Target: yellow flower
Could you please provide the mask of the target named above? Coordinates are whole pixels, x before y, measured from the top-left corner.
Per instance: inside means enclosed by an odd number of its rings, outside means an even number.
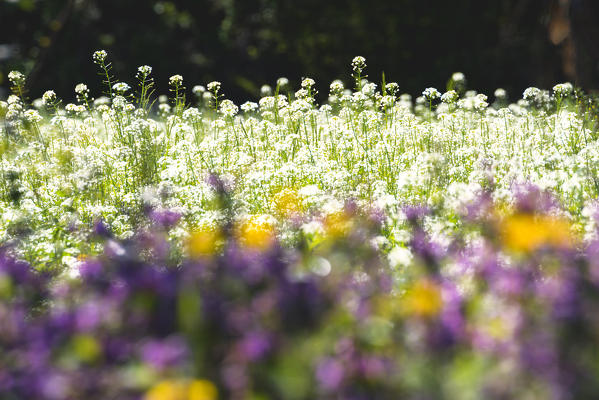
[[[217,389],[213,383],[209,381],[205,380],[193,380],[189,386],[189,400],[217,400]]]
[[[191,258],[198,258],[210,256],[217,252],[222,240],[222,236],[220,232],[217,228],[204,225],[192,233],[188,241],[188,252]]]
[[[324,228],[327,235],[332,238],[338,238],[343,237],[348,235],[351,230],[353,226],[353,221],[347,213],[343,211],[340,211],[327,215],[324,221]]]
[[[190,382],[186,380],[178,380],[173,379],[169,380],[164,380],[153,386],[145,395],[144,400],[216,400],[218,397],[217,389],[213,383],[207,380],[194,380]]]
[[[569,222],[562,218],[547,216],[536,216],[529,214],[516,214],[509,217],[502,223],[501,230],[503,244],[510,250],[518,252],[531,252],[543,246],[564,247],[571,247],[574,241],[572,236]]]
[[[274,195],[272,201],[274,208],[280,216],[288,217],[292,215],[296,214],[300,212],[302,208],[300,199],[296,191],[289,188],[285,188],[280,191]]]
[[[253,249],[262,251],[268,249],[275,242],[275,233],[273,224],[267,216],[263,215],[254,215],[249,218],[239,226],[237,234],[239,242],[244,246]]]
[[[431,317],[436,315],[441,311],[443,304],[442,296],[440,287],[433,282],[427,279],[420,279],[413,284],[406,292],[403,297],[401,304],[403,313],[410,316]]]
[[[145,395],[144,400],[187,400],[186,385],[184,381],[178,380],[163,380],[157,384],[152,387]]]

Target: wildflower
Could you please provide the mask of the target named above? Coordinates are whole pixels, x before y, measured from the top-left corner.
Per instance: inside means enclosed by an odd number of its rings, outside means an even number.
[[[8,75],[8,79],[16,86],[22,86],[25,82],[25,77],[21,72],[17,71],[10,71]]]
[[[270,85],[265,85],[267,84],[263,85],[262,85],[260,89],[260,94],[262,97],[267,96],[271,96],[272,94],[272,89]]]
[[[205,380],[194,380],[190,382],[183,380],[163,380],[151,388],[145,395],[144,400],[216,400],[218,392],[216,388],[212,382]]]
[[[444,103],[448,104],[452,104],[456,102],[459,96],[457,92],[454,90],[450,90],[446,92],[441,96],[441,101]]]
[[[464,83],[466,79],[464,74],[461,72],[456,72],[454,73],[453,73],[451,78],[453,82],[458,83]]]
[[[441,95],[439,91],[435,88],[431,87],[429,87],[422,92],[422,95],[426,100],[430,102],[435,100],[441,97]]]
[[[295,97],[299,99],[305,99],[309,97],[309,92],[305,89],[302,88],[295,92]]]
[[[82,83],[80,83],[76,85],[75,89],[75,93],[79,95],[87,95],[89,92],[88,86]]]
[[[481,111],[485,109],[488,105],[487,100],[487,96],[483,94],[477,94],[474,98],[473,102],[473,106],[475,110]]]
[[[248,101],[241,105],[241,110],[244,112],[252,112],[258,109],[259,105],[257,103]]]
[[[507,98],[507,93],[505,89],[499,88],[495,90],[494,95],[496,99],[502,99],[502,100]]]
[[[567,82],[568,83],[563,83],[555,85],[553,88],[554,96],[562,98],[568,96],[573,90],[573,86],[571,83]]]
[[[201,111],[197,108],[192,108],[189,108],[184,111],[183,110],[182,117],[183,119],[189,121],[199,121],[201,118]]]
[[[304,89],[309,90],[315,85],[315,81],[313,79],[309,78],[304,78],[301,83],[301,87]]]
[[[217,81],[213,81],[213,82],[208,83],[207,87],[208,91],[213,92],[217,92],[219,91],[221,87],[221,83]]]
[[[225,116],[226,117],[231,118],[235,116],[238,112],[239,108],[230,100],[227,99],[222,101],[219,107],[219,112]]]
[[[124,82],[120,82],[115,84],[112,86],[112,89],[118,93],[122,94],[130,90],[130,86],[126,83]]]
[[[301,209],[301,203],[296,191],[292,189],[288,188],[284,188],[273,196],[272,202],[277,212],[281,215],[288,217],[291,215],[298,213]]]
[[[81,105],[78,105],[70,103],[65,106],[65,111],[75,114],[80,114],[86,111],[85,106]]]
[[[169,85],[172,86],[176,86],[174,87],[181,86],[183,83],[183,78],[182,76],[177,74],[178,75],[174,75],[169,78]]]
[[[35,124],[41,122],[43,118],[42,117],[37,110],[28,110],[24,112],[24,116],[27,121]]]
[[[105,60],[108,54],[107,53],[105,50],[98,50],[100,51],[95,51],[92,56],[94,63],[99,64],[103,63]]]
[[[355,56],[357,57],[354,57],[351,63],[353,71],[357,73],[361,73],[366,67],[366,60],[364,57],[360,56]]]
[[[138,73],[140,78],[144,78],[148,77],[151,73],[152,71],[152,67],[147,65],[143,65],[138,67]]]
[[[370,82],[363,84],[361,91],[363,94],[370,97],[374,95],[376,90],[377,85],[374,83]]]
[[[344,91],[344,85],[342,81],[340,80],[334,80],[330,85],[330,93],[334,95],[341,96],[343,91]]]
[[[245,247],[257,250],[265,250],[272,246],[275,240],[274,226],[270,218],[265,215],[254,215],[249,218],[239,227],[237,235],[240,242]]]
[[[277,86],[281,88],[285,87],[289,85],[289,81],[288,78],[284,77],[281,77],[277,79]]]
[[[544,246],[559,247],[563,247],[568,248],[572,246],[574,241],[570,228],[570,224],[567,220],[560,218],[548,216],[536,216],[529,214],[516,214],[508,218],[502,223],[501,228],[502,239],[505,246],[510,250],[520,252],[529,252],[534,251]]]
[[[341,210],[330,213],[325,217],[324,224],[324,228],[326,233],[330,238],[334,239],[346,236],[350,233],[354,225],[351,217],[345,211]]]
[[[417,281],[408,288],[402,298],[401,304],[403,313],[409,316],[428,317],[436,316],[441,310],[443,306],[443,301],[440,286],[428,279],[423,278]]]
[[[389,95],[393,96],[397,95],[397,94],[399,90],[399,85],[395,82],[390,82],[385,85],[385,90]]]
[[[202,258],[216,253],[221,245],[223,240],[222,236],[218,228],[207,225],[204,225],[192,232],[187,244],[187,251],[191,258]]]

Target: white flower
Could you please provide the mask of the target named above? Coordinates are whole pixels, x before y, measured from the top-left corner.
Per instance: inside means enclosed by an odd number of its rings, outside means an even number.
[[[385,85],[385,88],[386,92],[392,96],[394,96],[398,93],[399,89],[399,85],[395,82],[390,82]]]
[[[112,89],[118,93],[123,93],[131,89],[129,85],[127,83],[123,82],[118,82],[120,83],[115,83],[112,87]]]
[[[344,85],[342,81],[340,80],[334,80],[330,85],[330,92],[333,94],[340,96],[344,90]]]
[[[208,83],[207,87],[208,91],[213,92],[217,92],[220,90],[221,86],[221,82],[215,81]]]
[[[452,81],[456,83],[461,83],[465,82],[465,75],[461,72],[456,72],[452,74]]]
[[[494,93],[495,98],[498,99],[506,99],[507,97],[507,91],[502,88],[497,88]]]
[[[81,105],[78,105],[70,103],[65,106],[65,110],[68,112],[74,113],[75,114],[79,114],[85,112],[85,106]]]
[[[559,97],[565,97],[569,95],[573,90],[573,86],[571,83],[567,82],[565,83],[558,84],[553,87],[554,96]]]
[[[244,112],[252,112],[258,109],[259,105],[257,103],[248,101],[241,105],[241,110]]]
[[[196,121],[200,119],[201,117],[201,112],[196,108],[191,107],[182,112],[182,118],[189,121]]]
[[[357,57],[354,57],[351,63],[353,71],[356,72],[360,73],[365,69],[366,65],[366,60],[364,57],[360,56],[355,56]]]
[[[8,78],[13,84],[18,86],[23,84],[25,81],[25,77],[21,72],[17,71],[12,71],[8,73]]]
[[[108,54],[107,53],[105,50],[100,50],[94,52],[92,57],[94,62],[98,64],[103,63],[105,60]]]
[[[272,89],[270,85],[265,85],[267,84],[263,85],[262,85],[260,89],[260,95],[263,97],[272,95]]]
[[[369,96],[369,97],[374,95],[377,87],[378,86],[374,83],[368,82],[362,86],[362,90],[361,91],[364,95]]]
[[[441,95],[439,91],[435,88],[431,87],[429,87],[422,92],[422,96],[428,101],[432,101],[437,99],[442,96]]]
[[[221,102],[219,108],[220,113],[224,115],[222,116],[229,117],[234,117],[237,113],[239,109],[231,100],[226,99]]]
[[[277,79],[277,86],[281,87],[287,87],[285,86],[289,85],[289,80],[285,77],[281,77]]]
[[[37,110],[28,110],[24,112],[24,116],[27,121],[31,123],[37,123],[41,122],[43,118],[42,117]]]
[[[451,90],[446,92],[441,96],[441,101],[444,103],[448,104],[452,104],[456,102],[459,96],[457,92],[455,90]]]
[[[45,105],[49,105],[53,103],[56,99],[56,94],[53,90],[49,90],[45,92],[42,97],[42,100]]]
[[[182,76],[177,74],[178,75],[174,75],[169,78],[169,85],[172,86],[181,86],[183,83],[183,78]]]
[[[138,72],[140,76],[140,77],[144,78],[150,75],[152,71],[152,67],[147,65],[143,65],[138,67]]]
[[[315,85],[315,81],[313,79],[309,78],[304,78],[301,83],[301,87],[304,89],[308,90],[314,86]]]
[[[88,86],[82,83],[80,83],[76,85],[75,89],[75,93],[79,94],[80,95],[87,95],[89,92]]]

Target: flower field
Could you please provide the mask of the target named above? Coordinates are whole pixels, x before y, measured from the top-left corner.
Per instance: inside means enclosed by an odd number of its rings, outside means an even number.
[[[76,103],[64,104],[51,89],[32,102],[24,91],[26,77],[16,71],[10,74],[14,94],[0,105],[0,399],[235,399],[588,399],[599,393],[596,376],[599,365],[599,202],[599,131],[594,100],[565,82],[548,91],[530,87],[513,103],[501,88],[491,98],[467,89],[466,78],[458,72],[449,79],[445,93],[429,87],[416,100],[401,92],[401,83],[368,81],[364,57],[353,58],[350,85],[334,80],[321,106],[315,80],[305,77],[297,89],[284,77],[273,86],[263,86],[261,100],[235,105],[218,81],[186,88],[182,75],[169,78],[170,95],[155,96],[151,66],[139,66],[134,85],[113,78],[107,52],[97,51],[92,58],[103,77],[106,93],[94,99],[86,84],[75,85]]]

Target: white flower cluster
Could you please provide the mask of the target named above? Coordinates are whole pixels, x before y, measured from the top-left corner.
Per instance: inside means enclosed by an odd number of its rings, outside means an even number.
[[[17,71],[10,71],[8,75],[8,79],[10,80],[12,84],[16,86],[20,86],[24,84],[25,80],[25,77],[21,72]]]
[[[221,82],[215,81],[213,81],[209,83],[208,82],[207,87],[208,91],[214,93],[219,91],[221,87]]]
[[[112,87],[112,89],[118,93],[122,94],[130,90],[131,88],[127,83],[123,82],[118,82],[120,83],[115,83]]]
[[[441,97],[441,93],[435,88],[431,87],[428,88],[427,88],[422,92],[422,96],[428,101],[433,101]]]
[[[560,97],[561,98],[565,97],[569,95],[573,92],[573,88],[574,89],[572,84],[568,82],[564,83],[558,84],[553,87],[553,92],[556,97]]]
[[[169,78],[169,85],[172,86],[177,87],[182,85],[183,83],[183,78],[182,76],[177,74],[178,75],[174,75]]]
[[[89,92],[88,86],[82,83],[78,83],[75,88],[75,92],[77,95],[86,96],[90,93]]]
[[[138,67],[138,73],[140,78],[146,78],[150,75],[152,71],[152,67],[147,65],[143,65]]]
[[[104,50],[98,50],[93,53],[92,58],[95,63],[100,64],[104,62],[107,57],[108,53]]]
[[[351,63],[353,71],[357,73],[361,73],[366,67],[366,60],[364,57],[360,56],[355,56],[357,57],[354,57]]]

